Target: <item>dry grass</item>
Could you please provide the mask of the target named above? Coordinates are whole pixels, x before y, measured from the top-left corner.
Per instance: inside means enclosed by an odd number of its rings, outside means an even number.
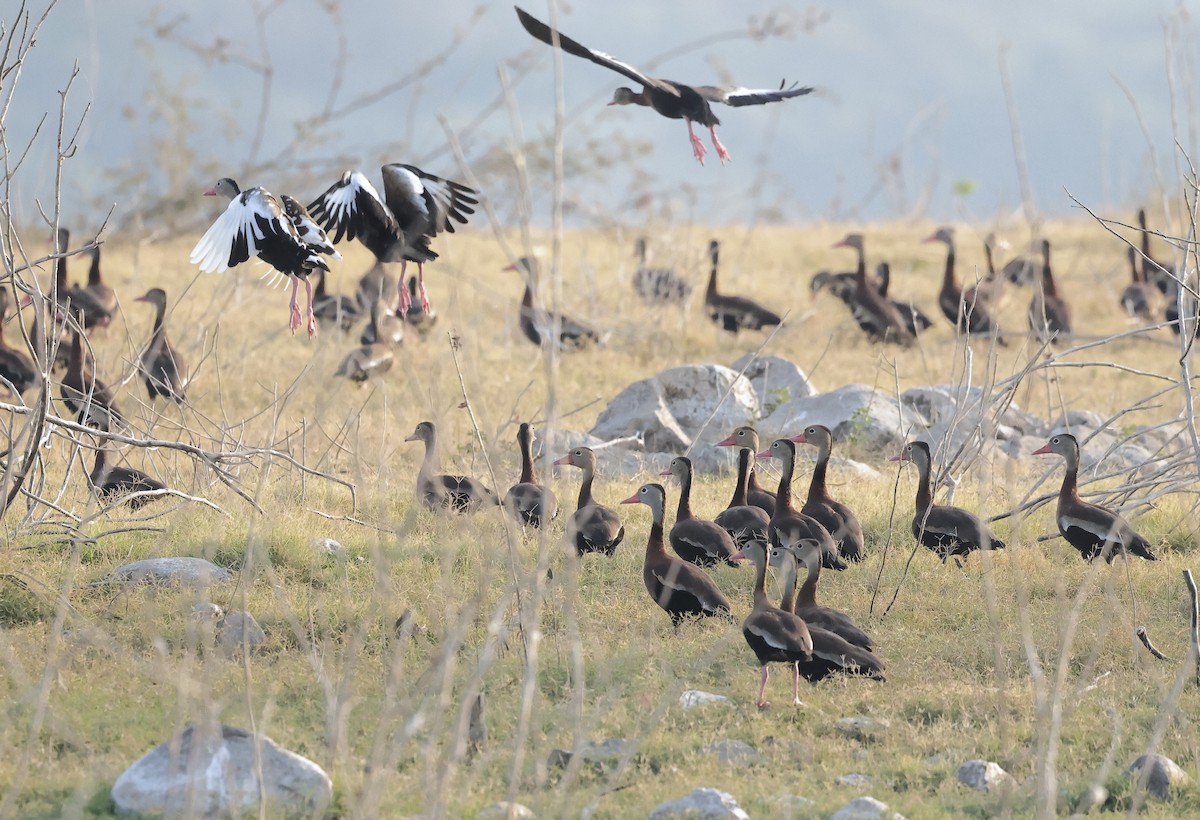
[[[775,673],[770,711],[752,707],[756,672],[736,625],[687,625],[677,638],[643,593],[639,570],[648,517],[644,508],[622,508],[629,535],[613,561],[568,562],[555,538],[524,543],[495,515],[445,521],[415,510],[411,493],[420,449],[402,440],[423,417],[440,423],[445,463],[479,475],[487,471],[465,411],[446,333],[459,338],[463,378],[502,490],[517,475],[512,416],[543,419],[550,394],[561,426],[586,430],[610,398],[630,382],[673,365],[710,361],[726,364],[759,346],[763,337],[720,335],[693,302],[686,322],[674,311],[651,311],[631,300],[632,235],[586,231],[565,237],[564,309],[613,332],[606,349],[562,358],[554,380],[515,326],[521,286],[490,237],[470,231],[439,244],[444,259],[430,269],[431,296],[442,316],[435,335],[405,346],[399,369],[360,391],[329,376],[353,341],[327,331],[312,341],[286,333],[286,292],[263,288],[254,275],[197,276],[185,263],[189,242],[105,246],[105,267],[129,314],[95,344],[102,378],[128,377],[151,316],[131,298],[158,284],[171,296],[170,333],[196,371],[187,408],[150,408],[135,377],[118,393],[138,432],[208,447],[272,446],[357,486],[357,510],[344,489],[272,461],[241,467],[237,476],[266,512],[260,516],[179,452],[132,450],[130,460],[184,491],[209,497],[232,515],[184,503],[143,523],[147,531],[104,534],[130,524],[119,510],[88,528],[94,540],[66,543],[46,530],[12,532],[0,559],[0,653],[8,708],[0,725],[0,780],[17,788],[8,807],[22,816],[107,812],[105,791],[127,764],[184,722],[210,717],[257,728],[332,772],[338,814],[467,814],[510,793],[542,815],[631,816],[702,784],[727,789],[754,815],[781,816],[780,793],[804,794],[826,814],[857,793],[832,781],[850,770],[872,775],[872,793],[911,817],[1032,812],[1032,784],[1001,797],[969,794],[953,780],[954,765],[973,756],[998,760],[1022,782],[1034,772],[1032,749],[1039,731],[1018,616],[1018,580],[1026,586],[1035,645],[1042,663],[1071,665],[1058,775],[1065,811],[1097,775],[1116,731],[1116,771],[1147,747],[1177,667],[1154,661],[1138,647],[1132,628],[1144,622],[1158,646],[1177,659],[1186,652],[1187,598],[1178,571],[1191,560],[1193,530],[1168,531],[1189,513],[1192,496],[1167,498],[1138,522],[1155,542],[1170,541],[1161,562],[1105,570],[1066,659],[1059,658],[1062,625],[1088,569],[1064,542],[1034,540],[1054,527],[1046,510],[999,527],[1012,549],[959,570],[918,553],[893,611],[882,621],[867,615],[887,543],[876,614],[891,596],[910,548],[912,476],[903,475],[891,532],[893,471],[872,482],[835,477],[835,493],[861,512],[872,558],[825,583],[825,598],[869,624],[889,665],[889,682],[835,681],[807,689],[805,709],[786,707],[784,673]],[[860,381],[890,389],[960,380],[961,350],[943,321],[910,353],[870,346],[830,297],[812,303],[807,280],[818,268],[848,269],[850,255],[827,249],[848,227],[716,229],[724,244],[722,286],[790,311],[788,325],[765,351],[796,360],[822,389]],[[268,645],[243,668],[220,657],[185,616],[195,597],[175,590],[119,591],[98,581],[130,558],[186,553],[244,569],[238,584],[211,591],[214,601],[252,610],[268,633]],[[1090,223],[1052,225],[1060,287],[1075,306],[1077,333],[1102,337],[1130,328],[1115,304],[1126,279],[1122,247]],[[1043,418],[1070,408],[1114,412],[1159,387],[1159,381],[1098,366],[1030,378],[1017,399]],[[943,256],[918,242],[932,226],[884,225],[867,229],[868,258],[891,260],[896,294],[910,295],[933,316]],[[955,502],[1001,512],[1055,463],[971,471]],[[1177,352],[1163,331],[1077,355],[1175,378]],[[606,736],[634,740],[632,756],[602,771],[545,769],[548,750]],[[1195,774],[1197,693],[1188,687],[1171,717],[1161,749]],[[67,444],[58,438],[45,457],[62,508],[93,510],[77,460],[66,477]],[[474,758],[455,742],[464,705],[480,687],[487,693],[489,740]],[[662,226],[700,290],[706,229]],[[850,713],[888,718],[892,729],[870,744],[841,738],[832,723]],[[701,748],[722,737],[746,740],[763,752],[756,764],[721,765]],[[684,712],[675,703],[686,687],[727,694],[732,704]],[[694,506],[710,515],[726,503],[729,480],[702,479]],[[330,286],[348,294],[369,260],[352,247]],[[748,572],[725,568],[716,577],[741,611],[748,605]],[[1179,392],[1125,421],[1144,425],[1182,414]],[[1003,327],[1023,331],[1028,292],[1013,289],[1003,311]],[[994,372],[1004,377],[1024,365],[1033,348],[1018,344],[997,353]],[[411,642],[397,641],[391,624],[408,607],[429,631]],[[982,263],[982,248],[960,227],[960,276]],[[601,479],[596,494],[613,503],[646,479]],[[336,537],[347,549],[344,560],[322,557],[309,544],[314,536]],[[1200,810],[1194,789],[1151,816],[1178,816]],[[555,478],[559,498],[572,503],[578,476]],[[1127,806],[1132,790],[1113,774],[1114,806]],[[33,734],[40,703],[48,717]],[[65,611],[65,637],[52,627]]]

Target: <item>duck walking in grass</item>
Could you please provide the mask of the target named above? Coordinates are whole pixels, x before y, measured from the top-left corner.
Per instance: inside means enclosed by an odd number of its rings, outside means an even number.
[[[595,453],[588,447],[577,447],[555,461],[554,465],[570,465],[582,469],[583,475],[575,512],[567,524],[566,533],[567,539],[573,543],[578,555],[593,552],[598,552],[611,556],[622,541],[625,531],[620,519],[615,511],[595,501],[592,495],[592,488],[597,465]]]
[[[509,489],[504,499],[504,507],[525,526],[540,528],[557,516],[558,512],[556,499],[552,491],[538,483],[532,449],[535,431],[531,424],[524,422],[518,427],[517,440],[520,451],[522,464],[519,482]]]
[[[680,496],[677,509],[676,521],[668,534],[672,548],[684,560],[702,567],[709,567],[724,563],[734,566],[738,565],[730,558],[737,550],[730,534],[718,524],[695,516],[691,509],[690,500],[693,477],[693,467],[690,458],[682,456],[672,459],[669,468],[661,473],[664,477],[673,475],[680,481]]]
[[[495,492],[473,477],[438,473],[437,432],[433,421],[422,421],[405,441],[422,441],[425,446],[425,455],[417,477],[417,498],[422,505],[434,512],[448,510],[460,513],[473,513],[485,506],[497,506],[500,502]]]
[[[922,544],[935,552],[943,561],[952,556],[961,567],[959,556],[967,557],[972,550],[987,549],[1001,549],[1006,546],[977,516],[959,507],[934,504],[931,487],[931,452],[927,443],[919,441],[907,443],[904,451],[889,460],[914,463],[918,471],[918,485],[916,495],[916,510],[912,525],[913,536]]]
[[[1110,563],[1120,554],[1131,554],[1147,560],[1157,560],[1147,539],[1135,531],[1122,516],[1104,508],[1083,501],[1078,494],[1077,478],[1080,459],[1079,444],[1073,435],[1063,433],[1051,437],[1049,442],[1032,454],[1059,454],[1065,459],[1066,469],[1057,504],[1056,521],[1060,533],[1088,562],[1101,555]]]
[[[654,602],[668,614],[676,631],[683,620],[690,617],[730,616],[730,604],[709,576],[701,568],[668,554],[665,547],[663,518],[667,494],[661,484],[649,483],[642,486],[635,494],[620,503],[625,504],[642,503],[651,508],[652,523],[647,542],[643,568],[643,578],[646,588]]]
[[[812,661],[814,645],[809,627],[803,619],[770,603],[766,589],[767,555],[765,542],[752,539],[735,557],[748,558],[754,562],[756,573],[752,610],[743,622],[743,636],[760,664],[760,682],[755,704],[761,709],[769,705],[765,697],[770,663],[788,663],[793,669],[793,706],[803,706],[799,696],[799,663]]]
[[[159,396],[181,403],[185,400],[186,365],[180,354],[171,344],[167,336],[164,320],[166,310],[167,296],[164,289],[155,287],[133,300],[150,304],[156,310],[151,339],[139,361],[139,368],[152,403]]]

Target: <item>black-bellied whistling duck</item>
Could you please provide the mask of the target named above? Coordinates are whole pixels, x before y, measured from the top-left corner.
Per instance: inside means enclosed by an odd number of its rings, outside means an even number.
[[[810,425],[799,435],[792,438],[794,443],[807,443],[817,447],[818,453],[806,501],[800,511],[818,521],[829,533],[838,547],[839,554],[845,559],[857,562],[863,561],[866,557],[864,537],[860,523],[851,509],[833,498],[828,491],[826,481],[827,470],[833,443],[832,431],[821,425]]]
[[[295,224],[286,212],[280,199],[262,187],[255,187],[243,192],[235,181],[229,178],[222,178],[203,195],[228,197],[229,204],[192,250],[189,260],[203,272],[221,273],[256,256],[292,281],[289,327],[293,333],[301,326],[301,315],[297,302],[297,292],[301,279],[305,281],[307,301],[307,331],[309,336],[316,334],[317,326],[313,308],[312,283],[308,275],[313,269],[330,270],[320,254],[334,252],[331,246],[310,246],[302,239]]]
[[[70,334],[67,330],[65,321],[54,303],[47,299],[43,302],[43,311],[34,310],[30,332],[30,341],[35,363],[46,355],[52,356],[51,371],[65,370],[69,362]],[[34,300],[26,294],[19,302],[21,308],[34,304]],[[50,318],[49,323],[54,335],[47,337],[43,329],[47,324],[47,314]]]
[[[1169,296],[1175,288],[1176,278],[1174,274],[1176,268],[1172,263],[1154,258],[1150,251],[1150,240],[1151,232],[1147,229],[1146,209],[1139,209],[1137,213],[1137,219],[1141,235],[1141,246],[1143,273],[1142,280],[1156,287],[1161,293]]]
[[[780,607],[786,611],[796,613],[808,623],[836,633],[853,645],[872,651],[874,644],[873,639],[855,624],[853,620],[847,613],[817,604],[816,596],[821,568],[819,544],[813,539],[803,539],[798,543],[771,547],[769,565],[778,568],[780,575],[781,597]],[[799,563],[806,567],[807,573],[804,585],[797,589]]]
[[[947,253],[942,285],[939,295],[939,306],[947,320],[954,326],[960,335],[996,336],[998,345],[1006,345],[988,311],[982,304],[967,301],[955,273],[955,249],[953,229],[946,227],[941,227],[923,241],[927,242],[940,242],[946,245]]]
[[[166,490],[165,484],[134,468],[108,465],[109,451],[102,447],[96,451],[94,467],[87,478],[101,500],[107,501],[115,497],[121,497],[135,493]],[[135,510],[152,501],[156,500],[159,496],[140,496],[129,500],[130,507]]]
[[[725,330],[736,334],[740,330],[757,330],[771,326],[778,326],[782,320],[779,315],[746,297],[718,293],[719,243],[715,238],[709,243],[710,274],[706,290],[705,303],[709,318]]]
[[[333,246],[326,233],[304,206],[294,198],[286,194],[280,194],[279,199],[285,214],[291,222],[302,243],[311,250],[336,260],[341,260],[342,256]]]
[[[400,297],[397,280],[385,267],[383,262],[378,259],[360,279],[356,288],[355,299],[362,313],[369,316],[375,302],[382,302],[386,312],[395,312],[400,304]]]
[[[856,320],[874,341],[889,341],[907,346],[913,343],[914,336],[908,329],[899,313],[889,300],[882,296],[877,288],[867,280],[864,246],[864,237],[858,233],[850,233],[832,246],[836,248],[851,248],[857,253],[857,265],[855,273],[855,289],[850,306]]]
[[[1161,296],[1158,290],[1143,279],[1142,271],[1138,262],[1139,254],[1137,247],[1129,245],[1127,249],[1127,258],[1130,264],[1131,282],[1122,292],[1120,298],[1120,303],[1122,307],[1130,317],[1142,319],[1148,321],[1152,319],[1154,314],[1153,306]]]
[[[770,516],[761,508],[748,503],[748,483],[756,452],[748,448],[740,448],[738,458],[738,473],[734,493],[728,506],[714,518],[714,522],[728,532],[736,546],[740,546],[747,540],[754,538],[765,540],[769,538]]]
[[[1110,564],[1118,554],[1127,553],[1149,560],[1157,560],[1148,541],[1141,535],[1120,515],[1104,508],[1083,501],[1078,494],[1077,478],[1080,461],[1079,444],[1073,435],[1063,433],[1052,436],[1046,444],[1032,454],[1058,454],[1064,458],[1066,469],[1057,504],[1056,521],[1060,534],[1088,561],[1102,555]]]
[[[344,333],[348,333],[353,325],[360,319],[362,312],[356,300],[341,294],[331,294],[327,292],[327,277],[325,272],[319,269],[311,275],[316,277],[313,293],[313,310],[318,322],[329,325],[340,330]]]
[[[649,107],[664,117],[685,120],[695,158],[703,165],[706,150],[693,129],[693,122],[709,129],[713,146],[723,164],[731,157],[717,137],[716,128],[720,123],[709,103],[720,103],[735,107],[776,102],[811,93],[814,89],[793,84],[786,87],[782,82],[779,89],[720,88],[711,86],[691,86],[673,81],[648,77],[630,65],[602,52],[592,50],[534,18],[518,7],[516,11],[522,25],[534,38],[549,45],[558,47],[569,54],[586,59],[616,72],[641,85],[642,89],[636,92],[626,87],[617,88],[609,105],[635,104]]]
[[[97,299],[93,294],[83,288],[69,285],[67,271],[67,260],[70,237],[69,231],[63,227],[57,231],[55,251],[58,255],[55,264],[55,284],[57,304],[63,316],[69,316],[78,321],[82,320],[82,325],[85,330],[95,327],[107,327],[111,322],[111,313]]]
[[[752,460],[747,478],[747,487],[746,496],[748,504],[761,508],[770,516],[774,514],[776,503],[776,494],[758,485],[756,463]],[[743,449],[750,449],[753,455],[757,455],[761,445],[759,435],[754,428],[747,426],[739,426],[727,438],[717,443],[717,446],[736,446]]]
[[[681,456],[673,458],[668,469],[662,472],[663,476],[675,476],[680,482],[680,493],[675,522],[668,535],[671,546],[682,559],[698,566],[707,567],[724,563],[734,566],[738,565],[729,558],[738,550],[728,532],[715,522],[697,518],[690,508],[690,496],[693,479],[693,467],[690,458]]]
[[[519,312],[519,324],[525,336],[537,346],[551,343],[557,329],[557,344],[562,351],[570,351],[601,344],[601,336],[597,330],[586,323],[563,314],[556,314],[536,306],[534,300],[534,292],[537,287],[540,267],[536,258],[522,257],[514,263],[505,267],[504,271],[515,271],[521,274],[525,284],[525,288]]]
[[[389,309],[382,300],[376,300],[372,305],[369,312],[371,319],[364,328],[360,336],[360,344],[366,346],[380,343],[392,348],[402,344],[404,339],[406,324],[400,313],[399,308]]]
[[[796,597],[797,555],[801,556],[809,570],[806,586],[820,570],[819,546],[812,539],[805,539],[789,548],[783,546],[771,548],[770,565],[780,567],[783,575],[783,598],[779,609],[787,612],[793,612],[807,623],[813,643],[812,658],[798,663],[798,671],[805,679],[815,683],[834,674],[865,676],[883,682],[885,664],[872,653],[870,637],[855,625],[846,613],[820,606],[799,607]],[[812,585],[815,592],[815,580]]]
[[[422,421],[404,441],[423,441],[425,448],[424,458],[418,473],[416,490],[418,501],[429,510],[436,512],[447,510],[462,513],[474,513],[483,507],[498,506],[500,501],[495,492],[473,477],[437,473],[439,466],[437,450],[438,444],[436,427],[432,421]]]
[[[857,288],[857,279],[854,271],[835,273],[823,270],[816,273],[810,280],[809,289],[814,299],[822,290],[827,290],[847,306],[851,307],[854,294]]]
[[[968,304],[981,304],[986,308],[991,310],[998,306],[1003,294],[1005,279],[997,270],[995,266],[994,252],[996,248],[1001,246],[1002,242],[994,233],[988,233],[983,240],[986,266],[985,275],[977,284],[967,289],[964,296]]]
[[[635,255],[639,261],[633,276],[633,286],[637,294],[646,302],[653,304],[685,303],[693,290],[692,284],[684,279],[671,268],[652,268],[647,265],[647,245],[644,237],[638,237],[635,243]]]
[[[887,261],[880,261],[876,267],[876,276],[879,294],[893,306],[901,318],[909,332],[915,337],[933,325],[932,320],[911,301],[905,301],[892,298],[889,294],[891,276],[890,265]]]
[[[643,578],[646,588],[654,602],[668,614],[676,631],[683,620],[690,617],[730,616],[730,603],[706,573],[696,566],[668,554],[665,547],[663,522],[666,499],[665,489],[660,484],[647,483],[621,504],[642,503],[651,508],[652,523],[647,541],[643,570]]]
[[[417,296],[418,283],[416,276],[410,276],[407,284],[409,292],[409,306],[403,317],[406,324],[415,329],[421,337],[426,337],[436,324],[438,316],[432,307],[423,306]]]
[[[799,663],[813,660],[814,642],[809,626],[801,618],[770,603],[766,590],[767,550],[764,542],[752,539],[737,556],[748,558],[754,562],[756,573],[752,610],[743,622],[743,635],[760,664],[760,684],[755,704],[761,709],[768,706],[765,695],[769,672],[768,663],[788,663],[793,669],[793,706],[803,705],[799,697]]]
[[[127,422],[116,405],[111,390],[100,379],[96,378],[92,369],[85,366],[80,332],[73,329],[68,366],[60,386],[60,395],[70,411],[76,415],[79,423],[105,431],[111,431],[126,427]]]
[[[370,378],[382,375],[390,370],[395,362],[395,353],[389,336],[379,332],[378,324],[381,312],[385,309],[382,303],[376,302],[372,308],[372,317],[369,327],[372,331],[371,338],[381,338],[385,340],[367,343],[349,352],[340,364],[334,375],[338,377],[343,377],[362,386]]]
[[[556,498],[550,489],[538,483],[532,449],[535,431],[531,424],[524,422],[518,427],[517,438],[521,456],[521,471],[519,482],[509,489],[504,499],[503,506],[507,510],[525,526],[540,527],[557,517],[558,511]]]
[[[0,287],[0,378],[18,394],[23,393],[38,382],[39,375],[30,356],[24,351],[11,346],[6,341],[4,335],[4,326],[8,311],[9,291],[7,287]]]
[[[589,447],[576,447],[566,455],[556,460],[554,465],[572,465],[582,470],[583,477],[578,496],[576,511],[567,523],[566,536],[574,545],[578,555],[590,552],[598,552],[611,556],[624,538],[625,530],[616,512],[609,508],[596,502],[592,495],[592,488],[597,464],[594,452]]]
[[[103,281],[101,269],[101,245],[96,245],[92,250],[92,258],[86,286],[81,289],[89,294],[111,317],[116,312],[118,305],[115,291]]]
[[[1050,262],[1050,240],[1042,240],[1043,262],[1040,285],[1035,291],[1028,310],[1029,325],[1035,336],[1043,342],[1050,342],[1061,336],[1071,334],[1070,312],[1068,304],[1058,293]]]
[[[817,520],[793,507],[791,485],[795,463],[795,443],[789,439],[777,439],[765,450],[757,454],[757,458],[775,458],[781,461],[782,467],[779,488],[776,494],[776,509],[771,519],[770,540],[772,545],[777,546],[789,540],[797,541],[803,538],[813,538],[821,544],[823,562],[826,567],[838,570],[846,570],[847,564],[840,559],[835,542],[828,531]]]
[[[915,538],[922,544],[933,551],[944,561],[949,557],[967,556],[972,550],[1005,548],[1005,544],[975,515],[959,507],[934,504],[931,487],[932,460],[929,445],[921,441],[908,442],[901,454],[891,457],[891,461],[912,462],[918,470],[918,482],[912,531]]]
[[[133,301],[149,303],[155,310],[155,318],[151,338],[139,361],[139,365],[151,402],[160,396],[182,403],[185,399],[186,364],[180,354],[172,347],[167,336],[164,320],[168,295],[160,288],[153,288]]]
[[[392,163],[380,167],[385,192],[382,198],[363,173],[349,170],[308,207],[323,227],[334,232],[334,243],[357,238],[382,262],[401,262],[400,283],[404,280],[407,263],[411,261],[418,264],[418,298],[427,311],[429,304],[423,278],[423,266],[439,257],[429,244],[440,232],[455,232],[454,222],[465,224],[478,202],[478,192],[460,183],[430,174],[412,165]],[[402,313],[407,311],[409,300],[407,291],[401,290],[399,294]]]

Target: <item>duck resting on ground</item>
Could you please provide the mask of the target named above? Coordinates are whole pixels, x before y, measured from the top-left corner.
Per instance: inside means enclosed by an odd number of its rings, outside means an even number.
[[[511,514],[524,526],[540,528],[558,516],[557,502],[553,492],[542,484],[538,483],[532,449],[535,433],[533,426],[525,421],[518,428],[517,437],[521,458],[521,471],[518,483],[512,486],[505,495],[503,506]]]
[[[472,477],[439,473],[437,432],[433,421],[422,421],[404,441],[423,441],[425,448],[425,455],[417,477],[417,500],[432,512],[451,511],[461,513],[473,513],[486,506],[497,506],[501,503],[497,495],[480,481]]]

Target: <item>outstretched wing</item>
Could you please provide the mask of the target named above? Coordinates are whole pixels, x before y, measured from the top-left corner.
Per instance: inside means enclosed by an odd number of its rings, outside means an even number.
[[[316,221],[327,231],[334,232],[333,243],[340,243],[342,239],[353,240],[363,234],[393,236],[399,233],[396,219],[377,191],[363,174],[357,171],[346,171],[342,177],[308,207]]]
[[[724,88],[709,86],[698,86],[694,89],[708,101],[720,103],[735,107],[763,104],[780,101],[808,94],[816,90],[811,87],[802,87],[795,83],[785,88],[786,81],[781,83],[780,88],[775,90],[766,89]]]
[[[473,206],[478,204],[478,192],[463,184],[427,173],[412,165],[394,163],[381,167],[386,202],[407,236],[415,234],[432,237],[444,230],[453,233],[455,229],[453,221],[466,225],[469,216],[475,212]]]
[[[569,54],[586,59],[617,72],[632,80],[645,86],[657,88],[679,97],[679,91],[669,84],[647,76],[632,66],[605,53],[590,49],[534,18],[519,7],[514,6],[518,17],[524,27],[535,39],[552,46],[557,46]]]
[[[331,258],[340,260],[342,257],[330,243],[324,231],[314,220],[309,212],[299,202],[289,195],[281,194],[279,198],[286,214],[295,228],[302,242],[311,249],[319,253],[331,256]]]
[[[301,243],[293,225],[284,213],[279,201],[264,189],[257,187],[236,195],[226,209],[200,239],[190,254],[190,262],[199,265],[201,272],[220,273],[259,254],[267,241],[273,237],[285,242]]]

